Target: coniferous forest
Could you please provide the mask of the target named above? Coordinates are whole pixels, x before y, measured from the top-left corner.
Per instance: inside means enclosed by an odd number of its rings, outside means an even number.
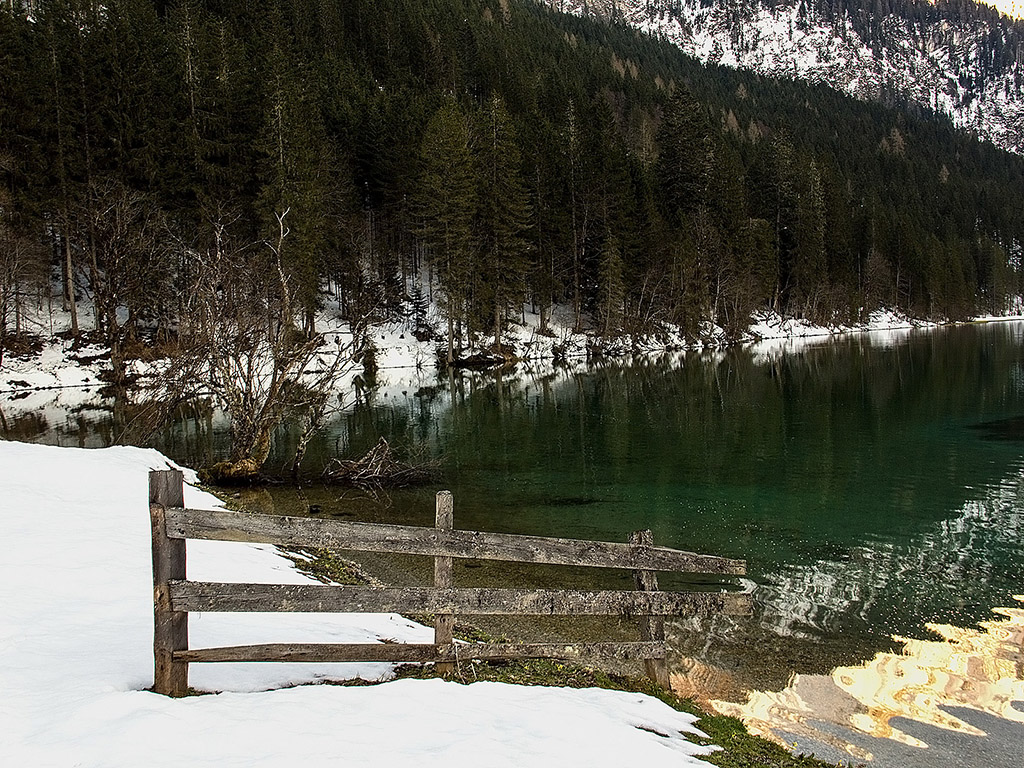
[[[1020,261],[1024,230],[1024,160],[957,132],[943,119],[849,99],[829,89],[698,64],[668,44],[624,28],[560,14],[527,0],[8,0],[0,11],[0,337],[24,332],[25,306],[58,280],[77,333],[99,333],[115,354],[143,333],[172,339],[207,264],[222,264],[218,296],[267,297],[287,284],[287,307],[296,329],[311,332],[315,312],[331,296],[352,320],[434,300],[447,325],[422,329],[456,350],[476,339],[498,338],[528,302],[547,321],[552,306],[570,307],[575,326],[609,336],[675,324],[693,339],[710,320],[737,337],[756,310],[770,308],[822,322],[847,322],[885,305],[921,317],[954,318],[1004,309],[1009,297],[1024,293]]]

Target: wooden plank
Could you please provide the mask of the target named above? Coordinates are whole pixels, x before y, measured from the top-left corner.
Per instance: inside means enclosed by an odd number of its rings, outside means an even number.
[[[664,616],[650,616],[640,619],[639,625],[642,639],[646,641],[664,644],[665,637]],[[670,680],[666,661],[664,657],[660,659],[650,658],[645,660],[645,671],[649,679],[667,690],[670,690]],[[658,592],[658,587],[657,577],[654,571],[646,570],[634,570],[633,575],[635,585],[638,591],[647,592]],[[636,545],[653,546],[653,534],[649,529],[632,533],[629,542]]]
[[[150,471],[149,480],[154,598],[154,692],[178,698],[188,694],[188,662],[173,659],[173,653],[188,649],[188,614],[172,606],[169,584],[172,580],[186,579],[186,549],[184,540],[167,538],[166,509],[183,506],[183,473],[176,470]]]
[[[447,532],[453,530],[453,499],[450,491],[441,491],[436,494],[435,511],[435,527],[437,531]],[[438,613],[435,618],[435,627],[434,644],[439,647],[450,645],[453,641],[455,617],[452,613]],[[438,588],[450,588],[454,586],[453,558],[449,556],[435,556],[434,561],[434,586]],[[455,666],[452,662],[443,662],[436,665],[439,674],[450,674],[454,672]]]
[[[175,509],[168,511],[168,536],[180,538],[209,539],[326,548],[560,565],[737,575],[746,574],[745,561],[693,553],[661,547],[496,533],[464,531],[321,519],[257,515],[226,510],[195,510]]]
[[[174,610],[200,612],[342,612],[452,613],[470,615],[623,615],[627,616],[712,614],[722,612],[735,614],[749,612],[750,596],[735,593],[600,591],[463,588],[438,589],[427,587],[382,588],[361,586],[246,584],[176,581],[169,585]]]
[[[572,660],[600,656],[631,660],[665,657],[664,643],[628,643],[600,642],[595,643],[494,643],[488,644],[460,643],[443,645],[382,643],[360,644],[271,644],[198,649],[176,652],[173,658],[189,662],[397,662],[407,663],[446,662],[457,659],[495,660],[521,658],[539,658]]]

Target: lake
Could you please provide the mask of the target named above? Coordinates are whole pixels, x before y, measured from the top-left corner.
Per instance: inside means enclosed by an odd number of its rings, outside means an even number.
[[[311,446],[305,467],[314,476],[332,455],[361,455],[382,436],[406,452],[443,460],[442,485],[455,493],[456,527],[622,541],[634,530],[650,527],[658,544],[747,560],[754,614],[670,624],[675,688],[688,695],[743,702],[747,691],[791,691],[795,676],[840,680],[843,668],[887,691],[877,672],[889,657],[906,658],[894,635],[919,643],[947,642],[928,625],[947,625],[987,635],[977,622],[1009,619],[1011,637],[1022,637],[1014,596],[1024,594],[1024,323],[1009,322],[857,335],[790,345],[765,344],[711,353],[684,352],[573,369],[448,375],[427,374],[414,386],[367,392]],[[374,495],[319,487],[314,481],[302,489],[281,488],[244,494],[243,500],[260,509],[297,514],[316,503],[331,515],[432,525],[434,488]],[[100,445],[117,435],[117,415],[94,402],[65,415],[52,406],[31,425],[20,421],[23,438],[69,444]],[[226,449],[223,425],[212,413],[181,422],[155,438],[155,446],[189,463]],[[463,583],[517,575],[474,564]],[[279,431],[273,466],[285,466],[292,434],[288,427]],[[848,757],[870,749],[833,735],[823,741]],[[783,729],[794,739],[823,739],[764,715],[765,728]],[[855,712],[873,711],[850,687],[835,695],[859,701]],[[867,733],[870,726],[845,716],[837,725]],[[1019,665],[1007,684],[1024,685]],[[589,577],[570,573],[574,585]],[[913,717],[895,710],[886,717]]]

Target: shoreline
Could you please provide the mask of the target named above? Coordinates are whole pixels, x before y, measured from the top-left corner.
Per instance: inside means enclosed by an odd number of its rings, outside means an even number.
[[[958,326],[1024,321],[1024,314],[984,315],[963,321],[941,322],[918,320],[887,310],[875,312],[867,323],[853,326],[818,326],[799,318],[786,318],[766,311],[753,315],[754,321],[740,340],[728,341],[712,332],[705,341],[688,342],[672,329],[640,337],[624,336],[605,340],[587,333],[569,333],[563,326],[561,334],[539,335],[534,317],[527,314],[527,322],[510,334],[515,356],[509,363],[508,369],[546,364],[555,369],[560,359],[567,367],[597,359],[616,360],[685,352],[711,352],[743,347],[755,349],[764,344],[772,352],[791,352],[801,345],[872,333],[925,331]],[[7,357],[0,368],[0,407],[16,403],[32,393],[71,391],[90,393],[112,386],[101,377],[109,367],[109,349],[93,344],[73,351],[71,343],[55,334],[45,341],[39,354]],[[437,374],[436,343],[416,341],[409,323],[391,321],[374,327],[367,333],[374,346],[376,391],[392,392],[420,385],[424,374]],[[154,365],[135,360],[130,363],[133,373],[144,379],[157,373]],[[355,379],[366,376],[361,368],[340,379],[337,391],[353,390]],[[325,320],[322,331],[333,334],[341,330]],[[88,364],[77,361],[86,356]],[[486,372],[497,367],[477,369]]]

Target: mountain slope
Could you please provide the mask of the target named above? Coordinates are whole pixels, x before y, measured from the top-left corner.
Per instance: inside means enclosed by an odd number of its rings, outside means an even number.
[[[234,279],[263,296],[282,273],[296,300],[269,304],[302,308],[295,325],[309,328],[329,289],[348,320],[395,311],[426,296],[450,296],[444,327],[419,329],[468,348],[468,338],[493,339],[521,320],[525,301],[546,317],[554,306],[572,307],[572,327],[609,336],[674,326],[696,339],[713,323],[737,338],[763,308],[831,324],[860,321],[882,305],[923,317],[959,317],[1002,310],[1023,291],[1024,159],[953,129],[952,123],[853,98],[829,87],[700,62],[677,47],[626,26],[557,12],[535,0],[179,0],[107,0],[102,13],[88,0],[21,0],[0,8],[0,239],[18,247],[0,249],[0,302],[0,345],[7,326],[19,332],[20,307],[59,273],[69,312],[84,298],[96,309],[79,330],[98,330],[110,347],[177,327],[199,265],[231,253]],[[865,40],[878,34],[865,19]]]
[[[1013,152],[1024,153],[1024,22],[1012,20],[989,7],[967,2],[857,2],[842,0],[548,0],[554,6],[567,12],[611,18],[664,38],[705,63],[718,63],[776,77],[793,77],[828,85],[856,97],[946,114],[958,126]]]

